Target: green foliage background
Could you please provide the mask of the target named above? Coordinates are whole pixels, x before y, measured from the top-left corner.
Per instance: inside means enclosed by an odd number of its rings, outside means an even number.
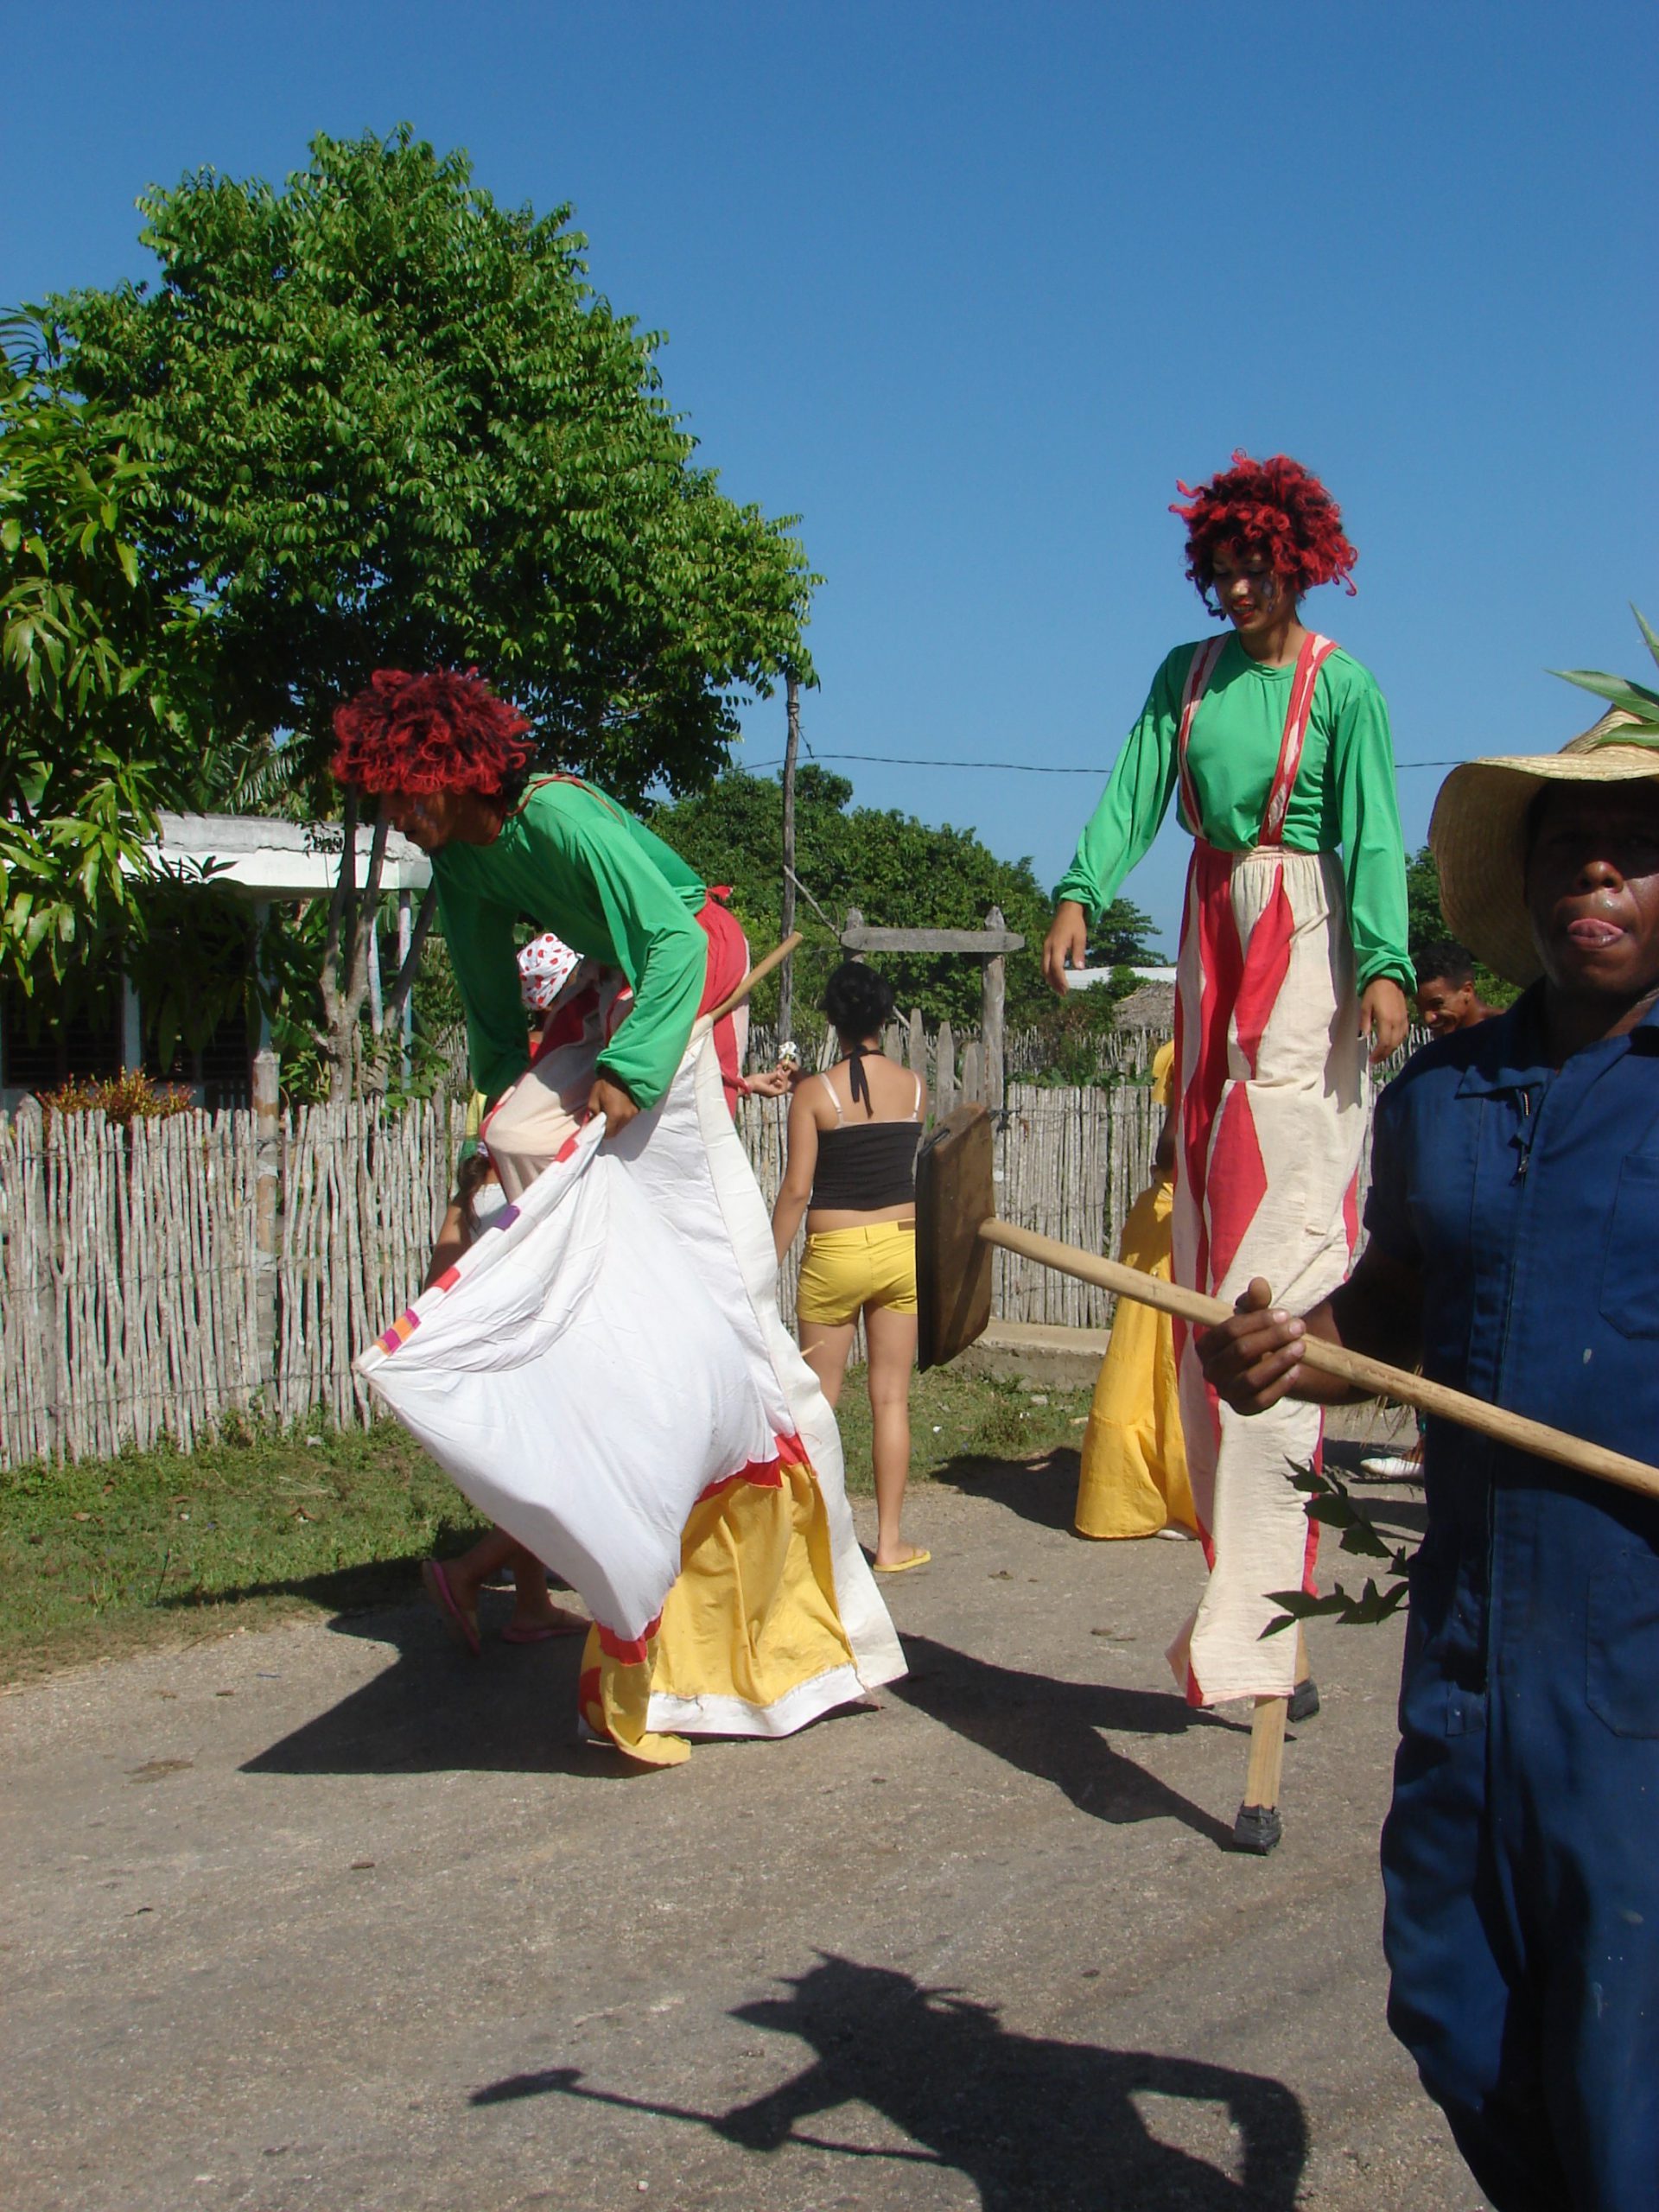
[[[853,906],[874,926],[978,928],[994,905],[1027,944],[1007,962],[1007,1020],[1012,1027],[1033,1026],[1061,1011],[1041,982],[1038,956],[1052,910],[1028,860],[999,861],[971,830],[929,825],[899,810],[856,805],[850,781],[809,761],[797,773],[796,874],[838,929]],[[734,907],[759,954],[780,933],[782,782],[733,768],[702,792],[658,807],[651,824],[711,883],[731,885]],[[930,1025],[947,1018],[960,1030],[980,1023],[981,982],[978,963],[970,958],[881,956],[872,962],[893,982],[901,1009],[919,1008]],[[807,940],[796,957],[796,1004],[804,1015],[817,1009],[827,976],[842,957],[830,931],[804,900],[798,903],[797,923]],[[1100,935],[1116,959],[1145,958],[1150,918],[1120,900]],[[756,995],[756,1018],[765,1023],[776,1016],[777,987],[768,982]]]

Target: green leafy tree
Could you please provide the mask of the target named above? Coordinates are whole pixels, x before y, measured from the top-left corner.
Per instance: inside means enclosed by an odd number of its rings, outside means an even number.
[[[813,578],[787,524],[727,499],[660,392],[658,341],[593,290],[569,211],[506,210],[475,184],[464,154],[440,156],[404,127],[389,138],[315,139],[309,166],[281,190],[204,171],[145,195],[143,238],[162,264],[159,285],[75,293],[50,302],[73,382],[154,453],[159,495],[145,541],[168,590],[211,598],[222,636],[216,727],[263,790],[284,789],[296,807],[325,811],[332,708],[379,666],[478,665],[534,720],[546,753],[634,798],[655,783],[683,791],[708,779],[724,759],[741,690],[765,691],[786,668],[814,680],[803,636]],[[364,886],[355,882],[355,803],[346,801],[341,879],[324,944],[319,1039],[340,1090],[354,1068],[385,831],[378,830]],[[393,1012],[416,974],[423,931],[386,1002]]]
[[[850,781],[809,761],[798,772],[796,873],[830,922],[804,906],[796,915],[806,941],[797,957],[797,1006],[816,1009],[828,972],[842,957],[834,936],[851,907],[876,926],[978,928],[993,905],[1027,942],[1007,966],[1007,1020],[1015,1027],[1034,1025],[1052,1002],[1041,982],[1037,961],[1048,918],[1048,900],[1027,860],[1001,861],[969,830],[926,824],[900,810],[855,806]],[[703,792],[658,808],[652,823],[709,881],[732,885],[734,907],[757,950],[776,937],[781,881],[782,792],[779,781],[733,769]],[[893,984],[902,1007],[918,1007],[927,1020],[974,1028],[979,1021],[981,982],[977,963],[969,958],[881,956],[878,963]],[[1108,923],[1111,943],[1135,946],[1136,957],[1147,957],[1137,928],[1150,926],[1133,908],[1119,906]],[[756,1011],[764,1020],[776,1011],[776,990],[763,984]]]
[[[60,1020],[108,989],[118,957],[136,973],[164,969],[158,1038],[166,1058],[181,1036],[197,1045],[243,986],[239,967],[210,969],[196,957],[207,936],[231,923],[226,903],[163,869],[149,850],[161,807],[189,804],[200,782],[211,622],[197,598],[156,586],[139,554],[144,512],[155,495],[155,467],[144,436],[97,404],[76,403],[41,374],[42,334],[15,317],[3,326],[7,355],[0,385],[0,979]],[[168,920],[181,899],[189,899],[195,926],[180,932]]]
[[[1157,951],[1151,942],[1154,929],[1151,916],[1120,896],[1106,908],[1090,931],[1087,957],[1090,967],[1112,967],[1160,964]]]
[[[1452,934],[1442,912],[1438,868],[1431,849],[1426,842],[1407,862],[1408,929],[1408,947],[1414,960],[1432,943],[1446,941]]]

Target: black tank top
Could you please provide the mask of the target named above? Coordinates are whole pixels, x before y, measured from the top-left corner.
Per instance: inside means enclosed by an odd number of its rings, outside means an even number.
[[[915,1201],[915,1160],[921,1134],[919,1122],[920,1077],[916,1078],[916,1103],[911,1117],[903,1121],[842,1122],[840,1103],[826,1077],[822,1077],[836,1109],[837,1127],[819,1133],[817,1161],[809,1206],[815,1209],[869,1212]],[[861,1099],[868,1111],[872,1101],[860,1054],[849,1056],[849,1083],[855,1102]]]

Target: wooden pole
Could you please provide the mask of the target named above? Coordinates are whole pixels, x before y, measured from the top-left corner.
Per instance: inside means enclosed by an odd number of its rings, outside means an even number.
[[[267,1047],[256,1053],[252,1065],[252,1094],[255,1135],[255,1290],[258,1373],[267,1409],[275,1408],[276,1397],[276,1291],[279,1269],[278,1199],[281,1165],[279,1065],[276,1054]]]
[[[1004,1037],[1006,982],[1006,959],[1001,952],[988,955],[982,961],[982,1036],[985,1103],[993,1113],[1001,1112],[1005,1103]],[[995,905],[987,913],[984,925],[988,932],[1004,932],[1007,926],[1003,914]]]
[[[1302,1363],[1344,1380],[1369,1396],[1384,1396],[1451,1421],[1521,1450],[1648,1496],[1659,1497],[1659,1469],[1319,1338],[1307,1335],[1302,1344]],[[1233,1308],[1218,1300],[1144,1274],[1141,1271],[994,1218],[981,1222],[977,1233],[985,1241],[1205,1328],[1232,1319]]]
[[[781,943],[749,969],[741,984],[713,1010],[709,1017],[711,1022],[717,1023],[731,1013],[747,998],[759,982],[785,961],[802,939],[797,931]]]
[[[782,785],[783,798],[782,853],[783,870],[780,915],[781,936],[792,943],[795,931],[796,886],[794,873],[796,855],[796,771],[800,734],[798,678],[791,671],[786,678],[787,734]],[[792,957],[785,957],[780,966],[778,1039],[780,1045],[792,1035],[793,990]]]

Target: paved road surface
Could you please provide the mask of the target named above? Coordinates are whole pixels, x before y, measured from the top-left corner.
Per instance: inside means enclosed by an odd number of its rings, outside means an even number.
[[[575,1651],[568,1644],[464,1659],[420,1609],[286,1628],[63,1676],[0,1701],[0,1811],[6,1889],[0,2192],[11,2212],[349,2212],[870,2208],[872,2212],[1288,2207],[1471,2212],[1481,2203],[1384,2024],[1375,1835],[1386,1797],[1398,1631],[1325,1630],[1314,1649],[1327,1707],[1289,1750],[1284,1846],[1265,1863],[1224,1849],[1243,1777],[1245,1716],[1189,1713],[1160,1656],[1198,1581],[1196,1548],[1166,1541],[1090,1547],[1064,1530],[1074,1462],[916,1497],[912,1533],[935,1548],[932,1569],[890,1587],[914,1673],[874,1710],[836,1718],[787,1743],[700,1745],[682,1770],[645,1774],[570,1740]]]

